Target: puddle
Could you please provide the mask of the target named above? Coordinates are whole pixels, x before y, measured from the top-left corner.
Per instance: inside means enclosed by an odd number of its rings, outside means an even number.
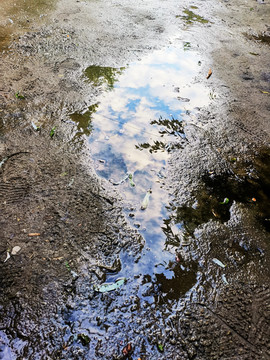
[[[161,51],[157,51],[138,62],[130,64],[125,68],[116,69],[91,66],[85,70],[86,81],[93,86],[103,87],[107,92],[98,98],[99,102],[81,114],[70,114],[71,119],[78,124],[77,138],[83,133],[88,136],[91,147],[91,155],[95,162],[97,175],[116,185],[123,199],[123,204],[127,218],[132,226],[138,229],[145,240],[145,246],[140,259],[136,262],[126,253],[121,254],[122,270],[116,275],[108,275],[107,281],[114,281],[116,277],[123,276],[129,279],[134,278],[142,280],[146,277],[163,291],[171,299],[176,299],[183,295],[196,284],[196,264],[185,264],[182,268],[176,263],[175,246],[179,245],[176,234],[174,243],[168,236],[168,229],[175,226],[169,205],[172,198],[165,187],[166,167],[170,152],[182,146],[186,141],[183,122],[188,121],[190,114],[196,114],[199,108],[209,103],[209,90],[195,80],[199,73],[201,63],[194,51],[186,51],[186,43],[184,42],[181,49],[171,48]],[[145,196],[150,199],[145,210],[141,209]]]

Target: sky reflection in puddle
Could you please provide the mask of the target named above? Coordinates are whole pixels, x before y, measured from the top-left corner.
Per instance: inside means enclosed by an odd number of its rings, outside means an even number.
[[[130,64],[123,73],[119,73],[113,89],[110,81],[110,91],[103,93],[95,110],[91,115],[91,122],[94,130],[89,139],[92,155],[96,165],[96,171],[100,176],[117,183],[128,173],[132,173],[135,187],[131,187],[128,179],[117,186],[124,200],[124,207],[132,225],[137,227],[147,243],[140,261],[135,264],[127,259],[127,255],[122,255],[123,268],[120,275],[125,276],[165,273],[168,262],[175,259],[174,249],[167,246],[165,251],[166,234],[163,232],[164,220],[169,218],[169,213],[166,208],[169,204],[170,196],[163,186],[164,176],[170,149],[169,143],[180,143],[184,138],[180,132],[174,131],[165,122],[158,119],[167,119],[169,125],[173,120],[180,130],[183,118],[187,112],[194,112],[197,108],[209,104],[209,98],[207,89],[195,79],[200,70],[200,63],[195,52],[183,49],[169,48],[162,51],[157,51],[146,57],[142,61]],[[149,188],[153,189],[147,210],[141,211],[141,203],[146,193]],[[151,144],[163,144],[154,148]],[[140,144],[149,144],[141,148]],[[91,81],[92,75],[87,79]]]

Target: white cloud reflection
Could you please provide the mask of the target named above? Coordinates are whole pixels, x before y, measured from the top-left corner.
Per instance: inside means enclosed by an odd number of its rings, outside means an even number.
[[[119,78],[113,90],[102,95],[99,100],[100,104],[97,111],[93,116],[94,133],[90,138],[93,157],[97,159],[102,158],[106,160],[106,168],[100,174],[108,179],[112,178],[116,181],[120,180],[127,170],[134,172],[135,188],[130,188],[127,182],[119,186],[127,202],[136,207],[135,221],[139,221],[143,227],[147,228],[147,232],[153,235],[146,240],[150,246],[155,236],[159,243],[164,237],[161,229],[165,208],[168,203],[168,194],[161,190],[157,174],[164,166],[168,158],[168,152],[150,153],[147,149],[140,151],[135,146],[141,143],[152,143],[156,140],[163,141],[167,137],[161,138],[157,127],[150,124],[151,120],[158,120],[161,116],[168,119],[172,117],[181,120],[181,113],[187,109],[192,111],[196,107],[200,107],[209,104],[208,90],[201,84],[194,82],[194,78],[199,74],[198,58],[194,52],[171,48],[163,51],[157,51],[140,61],[129,65]],[[145,193],[150,186],[153,190],[148,209],[143,213],[140,209],[140,203]],[[157,249],[152,249],[156,257],[160,252],[160,243]],[[177,97],[188,98],[189,102],[178,101]],[[179,87],[179,92],[175,90]]]

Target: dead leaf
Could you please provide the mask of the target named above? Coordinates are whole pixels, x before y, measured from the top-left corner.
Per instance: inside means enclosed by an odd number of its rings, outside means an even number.
[[[206,79],[209,79],[210,78],[212,74],[212,70],[210,69],[209,69]]]
[[[40,233],[29,233],[28,236],[40,236]]]
[[[122,353],[122,354],[126,356],[130,354],[132,350],[132,346],[131,343],[129,343],[123,348]]]

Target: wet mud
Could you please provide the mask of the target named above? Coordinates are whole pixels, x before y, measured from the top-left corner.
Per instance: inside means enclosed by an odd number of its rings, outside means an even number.
[[[69,1],[26,1],[18,5],[8,1],[1,1],[0,24],[1,77],[0,105],[0,359],[20,359],[269,359],[270,245],[269,226],[269,93],[269,3],[249,1],[236,4],[231,2],[138,2],[134,4],[117,1],[109,6],[107,2]]]

